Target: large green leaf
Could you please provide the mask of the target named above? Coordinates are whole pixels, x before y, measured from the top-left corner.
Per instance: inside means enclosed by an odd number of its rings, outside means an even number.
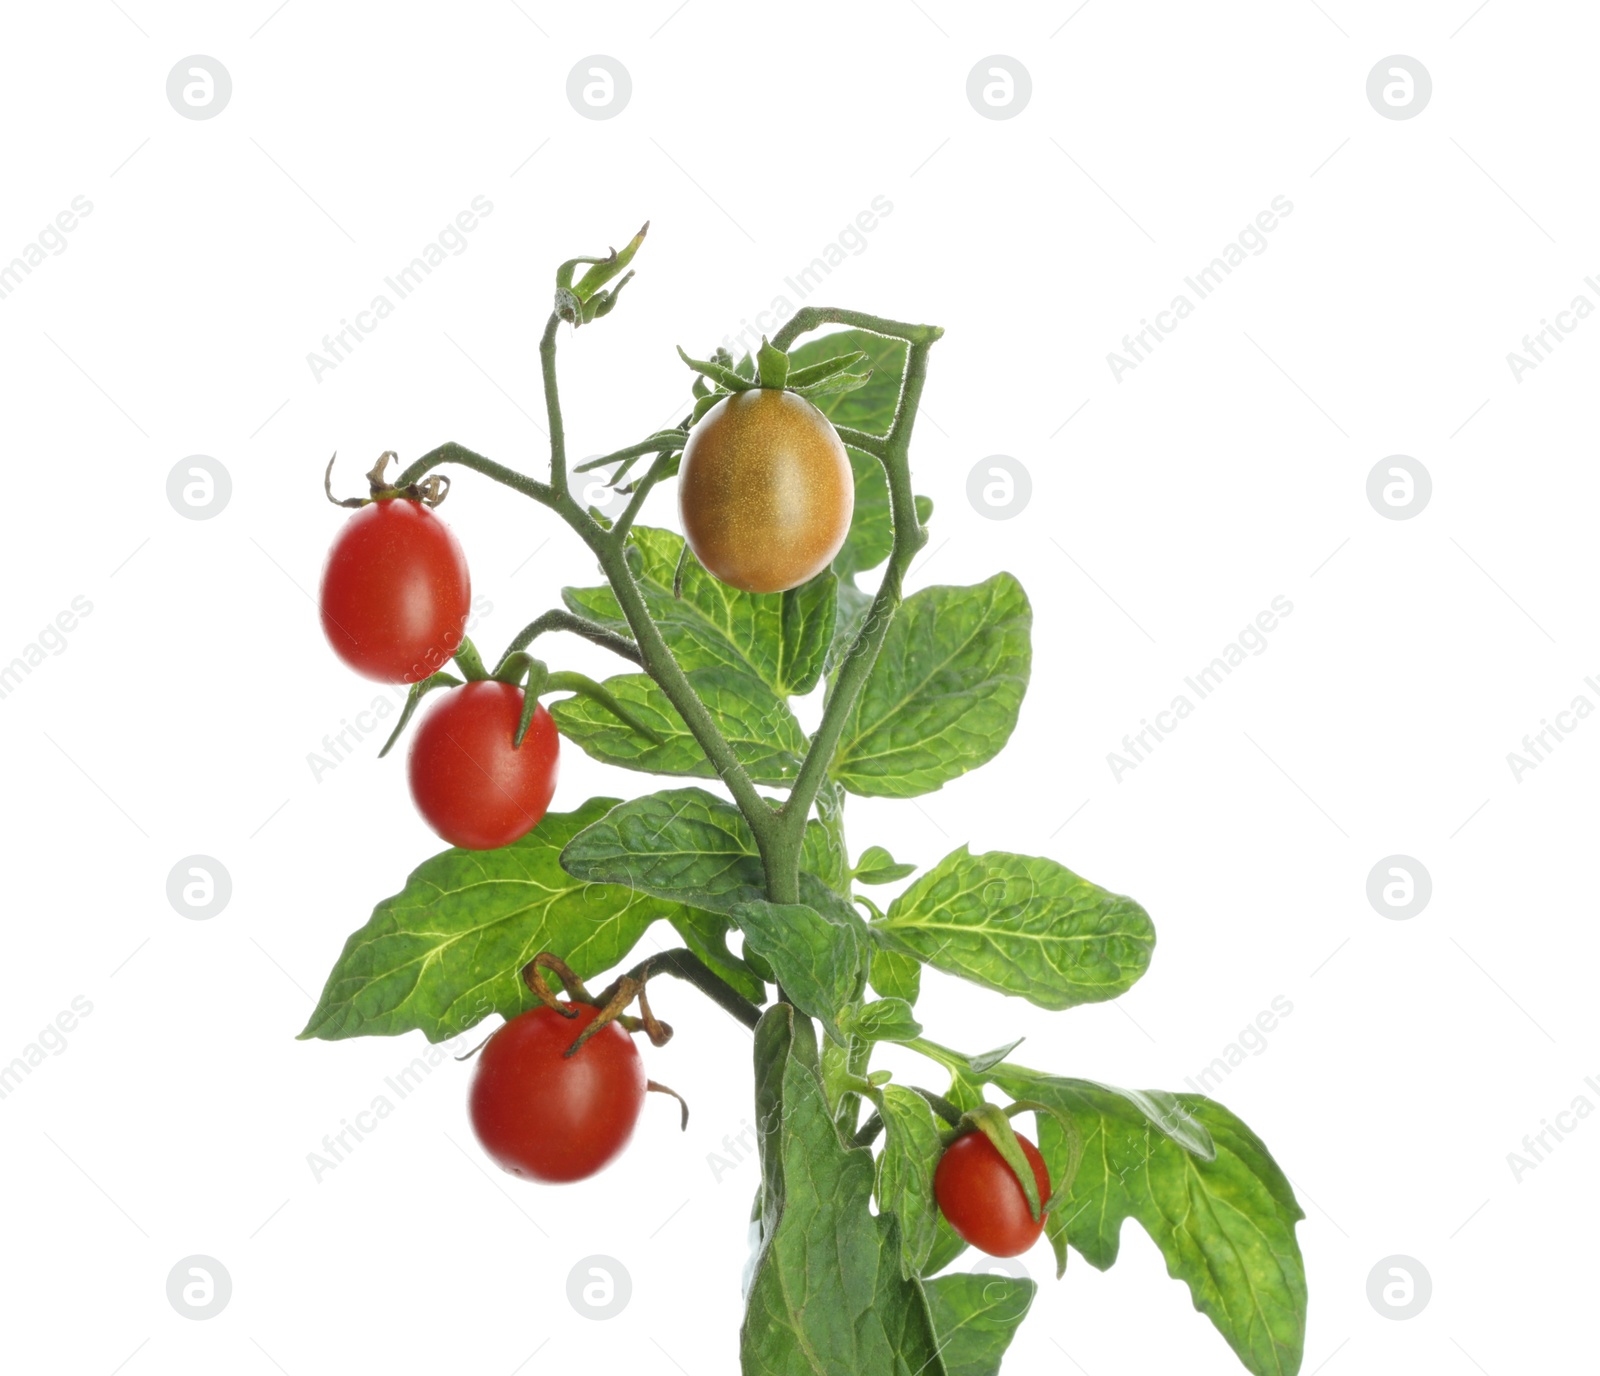
[[[868,945],[864,921],[846,905],[831,904],[820,910],[804,903],[774,904],[761,899],[737,903],[728,914],[744,934],[746,948],[766,960],[787,996],[802,1012],[821,1021],[828,1036],[842,1045],[847,1043],[844,1016],[860,990]]]
[[[933,1192],[933,1175],[943,1151],[940,1124],[926,1100],[909,1088],[891,1083],[878,1090],[877,1105],[885,1127],[885,1144],[878,1161],[877,1195],[880,1211],[892,1213],[897,1218],[902,1252],[902,1271],[907,1277],[921,1275],[937,1239],[940,1216]]]
[[[1248,1369],[1258,1376],[1294,1376],[1302,1359],[1307,1295],[1303,1263],[1293,1227],[1304,1215],[1287,1180],[1260,1139],[1226,1108],[1200,1095],[1135,1096],[1102,1085],[1001,1067],[989,1078],[1012,1097],[1042,1102],[1071,1118],[1082,1141],[1082,1157],[1071,1187],[1048,1221],[1053,1242],[1069,1244],[1100,1270],[1116,1261],[1123,1221],[1131,1215],[1145,1228],[1165,1257],[1169,1274],[1187,1282],[1196,1309],[1209,1317]],[[1064,1131],[1047,1115],[1040,1115],[1040,1145],[1055,1179],[1071,1150]],[[1212,1148],[1210,1159],[1184,1144],[1197,1127]]]
[[[921,1282],[901,1275],[897,1228],[892,1218],[869,1212],[875,1167],[869,1150],[845,1147],[830,1113],[819,1076],[816,1036],[811,1024],[787,1004],[776,1004],[764,1015],[755,1033],[756,1109],[762,1167],[761,1241],[740,1334],[741,1376],[947,1376]]]
[[[919,996],[921,964],[917,959],[894,946],[875,924],[868,929],[873,941],[869,972],[869,981],[873,990],[885,998],[899,998],[914,1006]]]
[[[606,763],[657,774],[716,777],[715,768],[664,693],[647,674],[614,676],[603,685],[620,703],[662,739],[656,743],[589,696],[577,695],[554,702],[550,709],[558,728],[592,757]],[[690,681],[752,778],[761,783],[785,783],[794,779],[807,746],[805,736],[787,705],[753,674],[720,666],[711,666],[689,673]]]
[[[492,851],[449,850],[428,860],[411,873],[402,892],[378,903],[367,923],[348,938],[301,1038],[339,1039],[361,1035],[392,1035],[420,1028],[433,1043],[449,1039],[494,1012],[511,1018],[536,1001],[520,980],[520,969],[539,952],[554,951],[583,979],[618,965],[653,921],[673,915],[672,906],[625,887],[587,884],[565,872],[558,860],[565,843],[604,816],[616,800],[596,798],[572,813],[547,813],[536,828],[514,844]]]
[[[1111,999],[1126,991],[1147,969],[1155,941],[1154,925],[1134,900],[1108,892],[1052,860],[995,851],[972,856],[963,845],[899,894],[874,929],[884,938],[928,964],[1003,993],[1021,996],[1044,1008],[1059,1009]]]
[[[956,1273],[924,1283],[948,1376],[997,1376],[1004,1355],[1018,1327],[1027,1314],[1037,1289],[1032,1280],[978,1272]]]
[[[890,627],[873,670],[847,720],[831,773],[850,791],[867,796],[910,797],[930,792],[996,755],[1012,733],[1029,676],[1031,608],[1019,582],[1004,572],[972,587],[935,586],[907,597]]]
[[[572,838],[561,854],[561,864],[572,877],[591,882],[621,884],[662,899],[726,915],[739,903],[766,898],[765,876],[756,844],[737,807],[701,789],[691,787],[660,792],[623,802]],[[846,903],[815,877],[833,863],[831,841],[819,822],[808,822],[802,848],[802,900],[813,905]]]
[[[806,693],[814,686],[832,636],[836,593],[834,576],[825,572],[801,587],[782,594],[748,594],[719,581],[691,558],[683,574],[681,598],[673,595],[674,577],[683,547],[682,537],[664,529],[636,525],[629,533],[627,556],[651,614],[681,667],[688,671],[718,666],[757,676],[779,697]],[[618,630],[628,630],[619,605],[609,586],[563,589],[563,597],[570,610]]]

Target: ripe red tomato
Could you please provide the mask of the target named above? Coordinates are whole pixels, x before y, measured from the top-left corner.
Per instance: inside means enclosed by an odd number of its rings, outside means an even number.
[[[848,535],[853,513],[854,477],[847,453],[830,421],[810,401],[784,390],[763,388],[734,393],[712,406],[691,432],[679,464],[680,514],[688,543],[703,566],[724,583],[752,593],[781,592],[803,584],[828,566]]]
[[[472,1126],[480,1144],[502,1169],[519,1176],[548,1183],[572,1182],[593,1175],[610,1163],[629,1142],[644,1101],[648,1078],[631,1036],[613,1021],[595,1034],[569,1059],[563,1053],[599,1013],[587,1004],[572,1004],[577,1016],[569,1018],[544,1005],[520,1014],[495,1033],[479,1055],[468,1102]]]
[[[445,523],[421,503],[407,498],[386,498],[366,504],[347,520],[331,546],[323,574],[320,602],[322,624],[329,643],[343,661],[362,675],[388,683],[415,683],[445,666],[462,641],[471,601],[469,572],[462,548]]]
[[[544,705],[537,705],[521,747],[512,745],[524,703],[524,689],[491,678],[447,690],[418,726],[409,752],[408,775],[413,799],[421,815],[442,838],[458,847],[483,851],[511,844],[531,830],[543,816],[555,791],[558,770],[559,734]]]
[[[944,1152],[934,1174],[934,1193],[940,1209],[958,1235],[973,1246],[995,1257],[1012,1257],[1027,1251],[1041,1235],[1046,1215],[1033,1219],[1020,1181],[990,1140],[980,1131],[971,1131],[956,1139]],[[1039,1151],[1030,1140],[1018,1133],[1024,1155],[1031,1166],[1042,1203],[1051,1192],[1048,1169]]]

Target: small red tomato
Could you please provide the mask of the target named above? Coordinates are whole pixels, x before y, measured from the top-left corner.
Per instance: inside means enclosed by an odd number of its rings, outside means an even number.
[[[320,606],[323,629],[332,648],[346,664],[365,676],[387,683],[414,683],[446,665],[462,641],[471,601],[469,572],[462,548],[443,521],[419,502],[406,498],[387,498],[368,503],[347,520],[330,549],[322,578]]]
[[[556,787],[560,735],[544,705],[537,705],[520,748],[512,744],[524,703],[524,689],[492,679],[473,682],[446,691],[419,725],[409,752],[408,773],[413,800],[423,818],[445,840],[463,849],[486,850],[511,844],[531,830],[544,815]]]
[[[981,1131],[971,1131],[956,1139],[942,1155],[934,1175],[934,1193],[940,1209],[957,1234],[969,1244],[995,1257],[1012,1257],[1027,1251],[1041,1235],[1047,1215],[1033,1219],[1020,1181],[992,1142]],[[1042,1203],[1051,1192],[1048,1167],[1032,1141],[1018,1133],[1018,1141],[1031,1167]]]
[[[595,1033],[570,1059],[563,1054],[599,1013],[587,1004],[572,1004],[576,1016],[569,1018],[544,1005],[520,1014],[495,1033],[479,1055],[468,1102],[472,1126],[481,1146],[503,1170],[548,1184],[581,1180],[602,1170],[625,1148],[633,1133],[646,1094],[647,1076],[631,1036],[614,1021]]]

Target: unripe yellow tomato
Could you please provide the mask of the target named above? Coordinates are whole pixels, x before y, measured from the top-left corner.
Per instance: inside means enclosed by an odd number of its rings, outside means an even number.
[[[731,394],[711,408],[690,434],[679,466],[679,498],[682,523],[690,548],[703,566],[724,583],[752,593],[781,592],[803,584],[828,566],[847,537],[853,513],[854,477],[846,450],[828,419],[806,399],[784,390],[761,388]]]

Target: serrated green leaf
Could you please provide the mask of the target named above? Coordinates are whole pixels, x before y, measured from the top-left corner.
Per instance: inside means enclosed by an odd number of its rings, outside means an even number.
[[[900,1274],[898,1230],[893,1218],[869,1212],[875,1167],[869,1150],[844,1146],[829,1109],[819,1076],[816,1035],[809,1021],[780,1003],[765,1014],[755,1033],[756,1107],[763,1180],[760,1242],[740,1334],[741,1376],[946,1376],[921,1283]]]
[[[896,862],[891,854],[885,847],[873,845],[863,852],[852,872],[852,877],[859,883],[871,885],[890,883],[909,876],[916,871],[917,865]]]
[[[896,996],[866,1003],[855,1010],[848,1021],[849,1030],[862,1040],[902,1042],[921,1036],[923,1028],[915,1018],[910,1002]]]
[[[368,922],[349,937],[301,1037],[333,1040],[362,1035],[393,1035],[420,1028],[432,1043],[450,1039],[493,1012],[510,1019],[536,1001],[520,980],[520,968],[542,951],[555,952],[583,979],[618,965],[654,920],[672,915],[671,906],[624,887],[584,884],[563,871],[558,858],[565,843],[604,816],[616,800],[597,798],[571,813],[547,813],[536,828],[514,844],[492,851],[447,850],[414,869],[401,892],[379,903]]]
[[[684,572],[681,599],[673,596],[674,575],[685,544],[674,532],[637,525],[629,531],[627,557],[651,613],[680,666],[687,672],[718,665],[757,676],[780,698],[805,693],[815,686],[818,664],[831,637],[836,593],[830,587],[834,577],[827,573],[785,594],[749,594],[724,584],[691,559]],[[609,586],[563,589],[563,599],[570,610],[613,629],[627,631],[626,622]]]
[[[1162,1123],[1148,1117],[1137,1096],[1089,1082],[1023,1072],[995,1074],[992,1081],[1013,1097],[1042,1101],[1072,1119],[1083,1137],[1083,1156],[1069,1190],[1050,1218],[1048,1227],[1101,1271],[1116,1262],[1123,1220],[1132,1216],[1146,1229],[1166,1259],[1169,1274],[1186,1282],[1196,1309],[1210,1318],[1250,1372],[1260,1376],[1290,1376],[1299,1370],[1303,1349],[1306,1302],[1304,1267],[1293,1225],[1304,1216],[1288,1182],[1260,1139],[1226,1108],[1200,1095],[1163,1096],[1183,1114],[1182,1136],[1201,1130],[1215,1153],[1209,1160],[1189,1149]],[[1062,1128],[1041,1114],[1040,1147],[1054,1172],[1068,1148]]]
[[[933,1192],[933,1175],[943,1151],[942,1126],[924,1098],[909,1088],[889,1083],[881,1089],[875,1099],[885,1127],[885,1144],[878,1161],[877,1196],[880,1210],[894,1214],[899,1224],[902,1274],[908,1278],[921,1275],[936,1242],[941,1218]]]
[[[761,956],[772,969],[785,994],[804,1014],[818,1019],[831,1039],[842,1045],[847,1044],[846,1015],[860,987],[867,948],[865,922],[846,905],[832,904],[821,910],[804,903],[776,904],[759,899],[735,904],[728,915],[744,934],[746,948]]]
[[[869,982],[873,990],[885,998],[900,998],[913,1006],[919,997],[921,964],[917,959],[889,943],[873,923],[868,930],[873,942],[869,973]]]
[[[787,385],[792,388],[810,386],[843,371],[856,369],[858,365],[866,361],[866,353],[859,351],[832,356],[802,368],[792,368],[788,376]]]
[[[1134,900],[1107,892],[1052,860],[995,851],[972,856],[964,845],[916,880],[891,903],[885,918],[874,925],[882,936],[932,966],[1004,993],[1023,997],[1041,1007],[1058,1010],[1113,998],[1126,991],[1147,969],[1156,937],[1149,917]]]
[[[601,685],[661,739],[654,741],[619,718],[594,699],[580,695],[556,701],[549,709],[560,731],[592,757],[606,763],[657,774],[715,778],[716,771],[700,745],[657,684],[647,674],[614,676]],[[717,665],[689,672],[689,680],[754,781],[765,783],[784,783],[794,780],[806,748],[806,737],[786,704],[752,674]]]
[[[765,898],[765,877],[756,843],[736,806],[693,787],[655,793],[620,803],[571,839],[561,854],[561,866],[574,878],[597,883],[623,884],[671,903],[680,903],[728,916],[736,904]],[[801,898],[808,904],[828,907],[846,902],[815,877],[817,866],[827,864],[829,841],[819,823],[808,822],[802,847]]]
[[[952,1274],[927,1283],[925,1287],[948,1376],[998,1376],[1005,1352],[1032,1303],[1038,1286],[1030,1279],[976,1272]]]
[[[974,587],[931,586],[907,597],[886,635],[876,663],[845,724],[831,773],[850,791],[867,796],[912,797],[930,792],[995,756],[1012,734],[1029,676],[1031,609],[1019,582],[1003,572]]]

